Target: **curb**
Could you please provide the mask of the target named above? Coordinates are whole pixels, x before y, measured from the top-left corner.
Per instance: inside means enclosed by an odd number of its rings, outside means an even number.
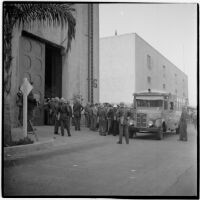
[[[41,142],[36,142],[32,144],[22,145],[15,146],[9,147],[4,147],[4,162],[9,161],[11,161],[22,157],[26,157],[34,153],[35,152],[42,150],[44,150],[48,148],[53,146],[54,140],[55,139],[49,139],[49,140]]]

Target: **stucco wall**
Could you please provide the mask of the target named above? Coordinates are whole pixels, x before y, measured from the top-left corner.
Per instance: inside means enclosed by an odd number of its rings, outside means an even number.
[[[135,40],[136,47],[135,45],[136,51],[136,72],[137,76],[136,81],[136,91],[146,90],[149,88],[159,90],[164,90],[173,94],[175,94],[175,90],[177,89],[177,95],[182,98],[183,97],[183,93],[185,93],[185,97],[188,97],[188,82],[187,75],[180,70],[166,58],[162,55],[150,45],[139,36],[136,34]],[[152,68],[150,69],[148,68],[147,63],[147,55],[150,55],[152,63]],[[147,76],[151,76],[151,83],[150,85],[147,81]],[[163,84],[165,84],[167,89],[163,89]],[[175,81],[175,74],[177,74],[177,81]],[[164,64],[165,68],[164,70],[163,66]],[[183,84],[183,78],[185,83]]]
[[[132,93],[133,95],[135,85],[134,84],[134,62],[135,58],[134,45],[135,47],[134,40],[134,34],[125,34],[127,35],[122,35],[110,37],[101,38],[100,41],[100,102],[118,103],[121,101],[128,103],[132,103]]]

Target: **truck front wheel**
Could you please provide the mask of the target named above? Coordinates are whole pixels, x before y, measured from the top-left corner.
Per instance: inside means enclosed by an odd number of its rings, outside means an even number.
[[[162,140],[164,135],[163,134],[163,128],[159,128],[161,129],[158,131],[158,140]]]

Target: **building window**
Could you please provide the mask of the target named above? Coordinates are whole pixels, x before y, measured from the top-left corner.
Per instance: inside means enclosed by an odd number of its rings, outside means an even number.
[[[175,74],[175,84],[177,84],[177,74]]]
[[[166,89],[166,85],[164,83],[163,85],[163,89]]]
[[[147,65],[148,69],[151,69],[152,68],[152,64],[151,57],[150,55],[147,55]]]
[[[147,81],[150,85],[151,81],[151,77],[149,75],[147,78]]]

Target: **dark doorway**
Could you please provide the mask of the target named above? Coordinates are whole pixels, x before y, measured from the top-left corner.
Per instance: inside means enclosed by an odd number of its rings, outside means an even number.
[[[46,44],[45,49],[45,55],[46,53],[45,60],[45,98],[52,98],[57,97],[61,98],[62,92],[62,62],[61,49],[55,47],[50,45]],[[44,124],[47,125],[52,125],[52,121],[51,124],[49,118],[48,110],[45,110]]]
[[[46,50],[45,48],[46,53],[45,60],[45,97],[47,98],[58,97],[60,98],[62,94],[62,61],[61,50],[55,47],[48,45],[46,45]]]

